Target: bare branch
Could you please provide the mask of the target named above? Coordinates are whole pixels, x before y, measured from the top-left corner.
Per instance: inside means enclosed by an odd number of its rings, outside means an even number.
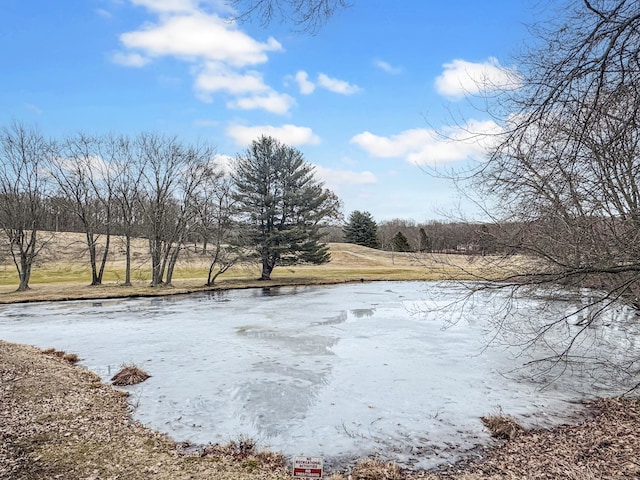
[[[257,18],[264,27],[276,20],[283,22],[290,22],[297,27],[298,31],[307,33],[316,34],[333,15],[349,6],[348,0],[228,0],[229,4],[236,8],[239,12],[236,18],[242,20]]]

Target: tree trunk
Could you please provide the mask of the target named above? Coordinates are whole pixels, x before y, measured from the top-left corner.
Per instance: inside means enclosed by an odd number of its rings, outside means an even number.
[[[213,271],[215,267],[215,261],[212,261],[209,268],[206,286],[212,286],[214,283],[216,276],[213,275]]]
[[[275,260],[270,256],[263,258],[262,267],[262,272],[260,280],[270,280],[271,274],[275,266]]]
[[[19,273],[19,277],[20,281],[17,291],[25,291],[29,289],[29,284],[31,269],[31,263],[32,263],[29,259],[29,255],[25,253],[21,255],[21,269]]]
[[[216,253],[214,257],[211,261],[208,273],[208,276],[206,285],[208,286],[212,286],[217,276],[219,275],[220,271],[216,274],[214,276],[213,272],[217,263],[218,263],[219,257],[220,247],[218,243],[218,248],[216,249]]]
[[[167,272],[166,277],[166,284],[171,286],[173,272],[181,249],[179,244],[172,248],[167,265],[166,272]]]
[[[87,231],[86,234],[86,239],[89,251],[91,268],[92,277],[91,286],[100,285],[97,268],[95,239],[94,236],[91,232]]]
[[[97,279],[99,285],[101,285],[108,255],[110,246],[110,233],[107,232],[106,235],[104,252],[103,253]]]
[[[131,237],[128,235],[126,235],[125,242],[125,279],[124,286],[131,286],[131,275],[130,277],[131,269]]]
[[[36,231],[34,228],[29,235],[29,241],[25,244],[26,233],[22,230],[18,231],[5,231],[9,239],[11,256],[19,277],[19,285],[17,291],[25,291],[29,289],[30,276],[32,267],[36,254]]]
[[[149,244],[152,261],[152,272],[151,287],[156,287],[160,285],[162,281],[161,259],[160,242],[155,239],[149,239]]]

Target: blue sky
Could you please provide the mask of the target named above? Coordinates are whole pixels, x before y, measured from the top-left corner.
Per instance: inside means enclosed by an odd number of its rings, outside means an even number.
[[[481,110],[470,108],[468,96],[477,92],[480,83],[495,85],[513,84],[517,68],[511,57],[528,38],[526,26],[533,18],[530,1],[353,0],[353,5],[332,18],[315,36],[294,32],[291,25],[228,21],[232,13],[222,0],[1,0],[0,13],[0,125],[16,120],[37,125],[47,136],[60,137],[79,131],[91,133],[135,133],[146,131],[174,134],[188,141],[205,140],[215,144],[221,161],[243,151],[249,142],[265,132],[301,150],[325,182],[343,200],[345,215],[354,210],[370,211],[378,221],[401,217],[419,222],[439,218],[457,206],[456,193],[449,181],[424,173],[435,165],[438,169],[459,168],[470,159],[480,159],[482,142],[464,141],[465,129],[451,121],[452,114],[479,132],[493,132],[497,127]],[[459,142],[446,141],[433,131],[442,130]]]

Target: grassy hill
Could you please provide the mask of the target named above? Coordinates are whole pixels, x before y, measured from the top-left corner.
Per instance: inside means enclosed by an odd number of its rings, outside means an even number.
[[[31,289],[26,292],[15,292],[18,282],[15,268],[10,257],[5,255],[0,264],[0,303],[47,300],[113,297],[194,292],[213,288],[205,286],[210,259],[200,247],[196,253],[192,247],[182,253],[174,274],[173,286],[152,289],[149,285],[151,267],[146,239],[136,239],[133,244],[132,261],[132,287],[123,287],[125,262],[123,238],[113,237],[102,286],[89,286],[91,275],[88,255],[83,234],[65,233],[52,233],[46,236],[47,243],[33,269],[30,283]],[[240,264],[219,277],[214,288],[243,288],[276,285],[340,283],[354,281],[395,280],[426,280],[492,278],[504,274],[504,266],[497,267],[496,258],[459,255],[385,252],[353,244],[330,243],[331,261],[323,265],[301,265],[290,267],[276,267],[269,282],[257,281],[260,272],[258,264]],[[520,260],[514,257],[509,264],[517,267]]]

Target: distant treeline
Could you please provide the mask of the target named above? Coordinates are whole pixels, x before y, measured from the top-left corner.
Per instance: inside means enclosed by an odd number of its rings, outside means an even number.
[[[517,246],[512,240],[514,233],[522,230],[516,224],[474,223],[456,221],[448,222],[435,220],[419,223],[409,219],[395,219],[379,222],[377,232],[381,250],[395,251],[393,239],[399,232],[406,238],[412,252],[425,251],[436,253],[479,254],[516,254]],[[53,196],[42,200],[47,213],[41,217],[38,229],[55,232],[66,232],[81,233],[85,232],[85,227],[79,217],[66,207],[67,198]],[[323,227],[324,240],[328,242],[345,242],[342,224],[336,224]],[[109,229],[112,235],[125,235],[124,219],[117,218],[117,214],[111,213],[112,217]],[[191,231],[187,242],[206,248],[207,238],[197,231]],[[99,201],[91,209],[97,218],[106,217],[106,212],[100,213],[103,207]],[[107,223],[96,221],[96,234],[107,234]],[[134,236],[145,237],[144,225],[141,221]],[[426,233],[427,244],[421,230]]]
[[[398,251],[396,239],[399,233],[406,238],[410,252],[450,253],[476,255],[497,254],[513,254],[518,252],[516,237],[522,232],[522,227],[511,223],[476,223],[456,221],[449,222],[436,220],[420,223],[413,220],[395,219],[377,223],[377,235],[381,249],[387,251]],[[327,241],[332,242],[345,242],[344,232],[341,226],[331,226],[324,229]]]

